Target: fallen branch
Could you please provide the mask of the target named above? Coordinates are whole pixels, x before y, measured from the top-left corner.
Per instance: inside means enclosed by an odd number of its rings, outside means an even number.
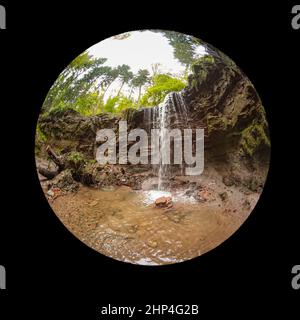
[[[65,166],[63,162],[60,157],[56,155],[56,154],[49,145],[46,148],[46,150],[51,160],[57,165],[58,169],[59,172],[63,171]]]
[[[59,170],[53,171],[52,171],[39,167],[38,170],[39,173],[43,176],[49,180],[53,179],[59,172],[57,171]]]
[[[50,159],[54,162],[57,167],[57,170],[53,171],[40,167],[38,167],[38,172],[43,176],[49,180],[53,179],[58,174],[65,169],[65,165],[61,157],[57,156],[53,149],[48,145],[47,144],[46,151]]]

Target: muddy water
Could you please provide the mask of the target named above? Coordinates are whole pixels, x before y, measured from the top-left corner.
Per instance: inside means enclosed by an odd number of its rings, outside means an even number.
[[[145,200],[146,194],[142,192],[135,192],[126,187],[99,190],[82,187],[77,193],[61,196],[54,200],[51,205],[58,217],[71,232],[86,244],[104,255],[123,261],[137,264],[152,265],[166,264],[179,262],[196,257],[212,249],[229,237],[241,224],[248,214],[241,209],[237,212],[232,208],[232,204],[225,205],[216,200],[209,203],[199,203],[183,201],[176,201],[172,209],[155,208],[154,204],[148,204]]]

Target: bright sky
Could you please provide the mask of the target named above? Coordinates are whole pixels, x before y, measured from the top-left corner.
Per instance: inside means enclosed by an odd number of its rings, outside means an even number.
[[[130,37],[122,40],[115,39],[112,37],[100,42],[89,49],[88,52],[97,57],[104,57],[108,59],[106,64],[114,67],[121,64],[125,64],[129,65],[135,74],[140,69],[146,69],[151,70],[151,65],[155,63],[160,63],[164,72],[179,73],[184,71],[184,66],[179,63],[173,56],[173,48],[169,44],[167,39],[162,34],[149,31],[140,32],[138,31],[130,32]]]
[[[96,57],[102,57],[108,59],[105,65],[115,67],[124,64],[129,65],[133,73],[137,73],[139,69],[148,69],[151,75],[151,65],[158,63],[162,66],[158,69],[162,72],[166,73],[168,72],[177,76],[185,70],[185,68],[173,55],[173,47],[168,42],[168,41],[162,34],[150,31],[133,31],[128,38],[120,40],[113,37],[104,40],[88,49],[89,53]],[[202,56],[205,52],[204,47],[199,46],[198,54]],[[118,85],[116,84],[107,92],[108,96],[112,91],[116,90]],[[124,87],[125,92],[128,88]]]

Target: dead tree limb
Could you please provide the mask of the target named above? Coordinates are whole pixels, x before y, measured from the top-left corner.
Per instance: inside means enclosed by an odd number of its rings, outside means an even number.
[[[59,172],[57,171],[59,170],[53,171],[51,171],[44,168],[39,167],[38,170],[39,173],[43,176],[49,180],[53,179]]]
[[[63,170],[64,170],[64,164],[61,158],[58,156],[56,154],[50,146],[48,145],[46,148],[47,153],[51,160],[57,165],[59,173],[60,172]]]
[[[49,180],[52,179],[62,171],[64,170],[65,166],[65,165],[61,157],[57,156],[53,149],[48,145],[47,144],[46,151],[50,159],[53,161],[57,168],[58,169],[53,171],[40,167],[38,167],[38,172],[43,176]]]

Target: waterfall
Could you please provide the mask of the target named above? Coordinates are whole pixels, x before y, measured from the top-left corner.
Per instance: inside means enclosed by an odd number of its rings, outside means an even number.
[[[144,109],[144,119],[145,123],[148,123],[148,129],[159,129],[160,153],[158,169],[157,170],[157,165],[153,167],[158,176],[158,190],[165,190],[167,183],[166,184],[172,173],[172,164],[164,164],[162,160],[167,158],[169,149],[168,146],[169,143],[168,130],[176,128],[180,129],[185,128],[183,129],[189,128],[189,121],[187,109],[184,99],[181,93],[177,92],[172,92],[167,95],[162,103],[156,107]],[[182,163],[181,168],[181,174],[184,174],[184,166]],[[172,163],[172,157],[170,162]]]
[[[168,107],[169,106],[168,102],[171,98],[167,95],[166,98],[163,103],[158,106],[158,116],[159,130],[160,152],[160,156],[158,176],[158,190],[163,190],[163,184],[170,173],[171,167],[171,166],[167,164],[163,164],[163,160],[164,158],[165,160],[168,155],[168,149],[166,144],[168,143],[167,130],[169,129],[170,123],[170,118],[169,114],[170,110]]]

